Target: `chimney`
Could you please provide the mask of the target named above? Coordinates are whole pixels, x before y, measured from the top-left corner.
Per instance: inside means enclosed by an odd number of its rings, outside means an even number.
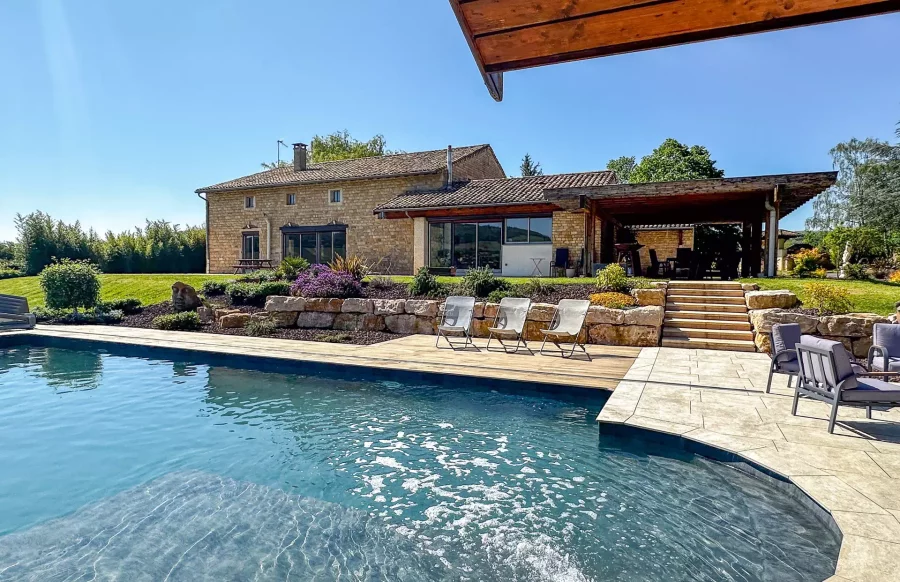
[[[453,184],[453,154],[452,145],[448,145],[447,152],[447,189],[451,189]]]
[[[294,171],[298,172],[307,170],[307,144],[299,143],[293,143],[294,161]]]

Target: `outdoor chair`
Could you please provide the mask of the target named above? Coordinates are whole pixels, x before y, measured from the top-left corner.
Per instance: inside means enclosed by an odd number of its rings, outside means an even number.
[[[35,327],[36,323],[36,318],[29,310],[27,299],[24,297],[10,295],[0,294],[0,330],[7,329],[31,329]]]
[[[647,276],[652,278],[667,277],[669,276],[668,267],[668,263],[661,263],[658,259],[657,253],[655,249],[649,249],[648,254],[649,252],[650,265],[647,271]]]
[[[442,335],[452,349],[465,349],[470,345],[474,346],[471,336],[471,327],[473,318],[475,301],[475,297],[451,296],[445,300],[440,324],[437,328],[437,337],[435,347],[439,348],[439,341]],[[458,342],[453,342],[447,334],[448,332],[464,334],[465,340],[464,344],[460,347]]]
[[[688,279],[692,279],[693,262],[693,252],[691,248],[683,247],[676,248],[676,261],[674,271],[674,278],[677,279],[681,278]]]
[[[527,298],[518,298],[506,297],[501,299],[492,327],[488,327],[489,335],[486,350],[491,351],[491,342],[495,337],[505,353],[516,353],[521,343],[530,353],[531,351],[523,337],[524,327],[531,304],[531,300]],[[504,337],[517,339],[515,347],[510,351],[503,342]]]
[[[896,372],[900,375],[900,325],[894,324],[880,324],[873,325],[873,344],[868,353],[867,364],[868,370],[874,372]]]
[[[587,352],[584,343],[579,338],[582,331],[587,313],[591,302],[587,300],[564,299],[559,301],[550,323],[549,329],[541,330],[544,337],[539,353],[545,356],[544,349],[548,338],[558,349],[560,355],[564,358],[571,357],[574,353],[576,348],[580,348],[590,361],[590,356]],[[569,339],[572,343],[572,349],[567,352],[559,343]]]
[[[799,324],[773,324],[770,334],[770,341],[772,352],[772,359],[766,388],[765,392],[769,394],[774,373],[789,374],[788,387],[791,387],[791,381],[799,372],[799,367],[796,346],[801,340],[801,330]]]
[[[845,347],[839,342],[811,336],[802,336],[801,341],[797,346],[798,358],[800,369],[792,407],[792,415],[796,415],[799,399],[802,396],[830,404],[832,408],[829,419],[828,432],[833,433],[838,407],[840,405],[866,408],[866,418],[871,419],[871,406],[900,407],[900,385],[889,383],[878,379],[862,377],[865,372],[860,368],[853,366]]]

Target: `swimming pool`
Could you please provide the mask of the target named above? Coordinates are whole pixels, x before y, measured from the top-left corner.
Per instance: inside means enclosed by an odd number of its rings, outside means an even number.
[[[816,580],[833,574],[839,543],[832,532],[783,492],[727,466],[678,451],[599,435],[594,419],[604,398],[490,390],[458,385],[399,382],[358,369],[327,374],[277,373],[227,367],[205,360],[141,358],[103,351],[22,345],[0,351],[0,580],[108,579],[137,580],[679,580]]]

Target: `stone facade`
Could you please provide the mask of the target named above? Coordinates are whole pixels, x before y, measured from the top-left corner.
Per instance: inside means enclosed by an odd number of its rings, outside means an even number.
[[[288,297],[272,296],[267,299],[266,310],[281,328],[294,325],[298,327],[345,330],[387,331],[400,334],[435,334],[443,306],[440,301],[430,300],[310,299],[300,302]],[[583,339],[590,343],[610,345],[655,346],[659,344],[665,309],[658,306],[647,306],[625,310],[611,309],[592,305],[587,316]],[[540,330],[547,329],[556,305],[537,303],[532,305],[523,333],[525,341],[541,341],[544,337]],[[476,306],[472,328],[473,337],[487,337],[499,304],[478,302]],[[293,312],[284,311],[288,308],[295,308]]]
[[[669,258],[674,258],[678,248],[693,248],[694,228],[685,228],[683,229],[655,230],[640,230],[635,232],[637,242],[644,245],[639,251],[642,268],[646,270],[651,264],[648,250],[655,249],[658,261],[662,262]]]
[[[570,263],[575,266],[581,257],[581,252],[585,244],[585,214],[565,211],[553,212],[552,221],[552,245],[554,256],[557,248],[569,248]]]

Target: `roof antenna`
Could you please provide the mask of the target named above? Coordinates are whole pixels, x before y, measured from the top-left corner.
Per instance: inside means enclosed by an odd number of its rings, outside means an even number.
[[[288,149],[288,145],[282,140],[277,140],[277,162],[276,167],[280,167],[281,165],[280,152],[281,147],[283,146]]]

